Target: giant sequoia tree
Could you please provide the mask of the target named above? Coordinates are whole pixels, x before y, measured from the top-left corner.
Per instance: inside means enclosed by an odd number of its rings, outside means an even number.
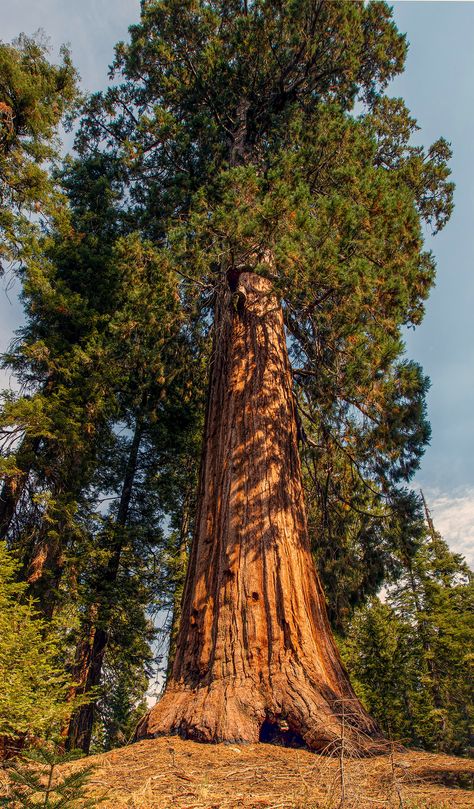
[[[281,307],[270,282],[250,270],[240,273],[236,308],[232,308],[232,290],[220,295],[215,314],[215,341],[199,488],[196,525],[174,662],[164,697],[139,728],[139,735],[181,731],[195,739],[257,741],[281,730],[285,739],[302,738],[311,747],[323,747],[338,737],[343,700],[353,728],[371,736],[377,729],[355,698],[330,631],[322,590],[312,560],[304,507],[294,402]]]
[[[378,731],[355,698],[331,636],[322,591],[313,566],[303,499],[298,437],[312,449],[317,487],[326,476],[326,496],[318,505],[329,514],[337,499],[366,520],[358,529],[359,565],[375,556],[381,534],[390,537],[392,556],[408,552],[417,540],[418,505],[402,486],[414,472],[429,434],[424,411],[425,380],[418,366],[402,361],[401,325],[419,324],[434,272],[432,258],[423,251],[421,219],[440,229],[450,214],[452,188],[447,181],[449,148],[441,139],[426,152],[409,144],[415,124],[401,101],[383,95],[388,80],[403,68],[405,45],[384,3],[231,1],[223,2],[152,0],[142,3],[141,23],[131,28],[131,43],[118,45],[115,69],[124,82],[91,100],[78,140],[79,149],[107,148],[127,166],[130,195],[141,214],[141,225],[170,258],[182,280],[183,303],[196,300],[205,320],[212,315],[214,339],[195,528],[173,664],[164,697],[139,726],[138,736],[174,732],[204,740],[256,740],[280,729],[319,749],[339,735],[342,703],[356,744],[359,732],[374,736]],[[386,559],[371,564],[372,586],[386,573]],[[288,347],[298,384],[293,390]],[[353,114],[356,100],[363,112]]]

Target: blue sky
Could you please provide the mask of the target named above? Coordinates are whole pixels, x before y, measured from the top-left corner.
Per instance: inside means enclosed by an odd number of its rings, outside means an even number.
[[[474,540],[474,252],[474,161],[472,144],[474,128],[474,2],[395,2],[393,6],[395,20],[400,30],[406,32],[410,46],[405,72],[392,83],[392,93],[403,97],[420,125],[419,142],[429,144],[442,134],[452,145],[454,154],[451,165],[456,186],[454,214],[444,231],[433,238],[427,236],[427,244],[436,255],[438,268],[436,285],[427,304],[425,319],[420,327],[407,335],[407,354],[421,363],[433,383],[427,400],[432,428],[431,446],[427,450],[416,482],[422,485],[432,505],[436,523],[447,539],[473,558]]]
[[[437,285],[428,302],[425,320],[417,330],[407,334],[407,354],[421,363],[432,382],[428,403],[433,436],[415,483],[423,487],[433,511],[437,526],[452,545],[474,559],[474,431],[472,427],[474,408],[474,161],[474,2],[412,2],[393,2],[395,20],[400,30],[407,33],[410,46],[405,73],[392,83],[391,94],[402,96],[421,127],[417,141],[428,145],[442,135],[453,145],[453,178],[456,183],[455,212],[446,229],[433,240],[427,232],[427,244],[437,257],[438,269]],[[139,0],[0,0],[3,41],[9,41],[23,31],[30,34],[42,27],[50,39],[54,55],[62,42],[70,43],[74,61],[81,75],[83,88],[88,91],[103,88],[115,41],[127,37],[127,27],[139,17]],[[9,294],[11,304],[0,287],[0,350],[4,350],[21,318],[14,288]]]

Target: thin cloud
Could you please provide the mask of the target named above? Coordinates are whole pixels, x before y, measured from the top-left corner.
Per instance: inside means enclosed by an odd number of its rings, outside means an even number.
[[[451,494],[438,492],[434,493],[425,492],[435,526],[452,550],[462,554],[471,567],[474,567],[474,488],[469,488],[455,494]]]

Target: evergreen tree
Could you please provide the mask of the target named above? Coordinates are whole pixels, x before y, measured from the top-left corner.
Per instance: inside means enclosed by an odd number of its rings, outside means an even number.
[[[22,269],[23,296],[27,321],[12,349],[4,358],[4,364],[15,372],[22,385],[21,394],[6,394],[3,412],[3,464],[7,473],[2,493],[2,531],[22,559],[26,576],[31,583],[45,613],[51,616],[57,599],[65,549],[79,540],[82,531],[75,518],[80,503],[87,507],[87,486],[90,482],[99,448],[109,435],[111,420],[117,409],[117,388],[112,375],[116,369],[107,353],[108,322],[113,309],[105,303],[114,289],[106,290],[107,269],[112,282],[112,247],[117,231],[110,224],[111,197],[104,192],[114,182],[93,165],[81,202],[88,210],[76,213],[63,206],[56,217],[54,230],[44,234]],[[100,260],[105,287],[93,283],[93,273]],[[98,223],[102,226],[100,241]]]
[[[472,574],[460,555],[451,553],[438,532],[426,532],[422,543],[414,557],[407,560],[404,573],[396,585],[389,589],[385,604],[375,599],[356,613],[344,644],[346,662],[354,677],[356,689],[369,709],[382,725],[398,737],[429,749],[461,754],[469,753],[472,701],[472,605],[473,589]]]
[[[61,63],[55,66],[48,61],[48,47],[39,35],[32,38],[22,34],[12,44],[0,43],[0,267],[2,271],[18,261],[34,231],[30,218],[33,213],[37,221],[49,215],[57,202],[57,191],[47,168],[58,156],[57,130],[65,114],[73,111],[78,98],[76,81],[77,76],[67,48],[61,47]]]
[[[20,270],[25,259],[36,251],[38,238],[42,227],[55,216],[63,204],[59,189],[51,174],[51,168],[58,157],[59,143],[57,132],[60,122],[74,111],[78,98],[76,82],[77,78],[67,47],[61,48],[61,64],[53,65],[48,62],[48,47],[40,35],[30,38],[22,34],[12,45],[0,43],[0,232],[1,236],[0,267],[2,272],[12,267]],[[4,480],[0,500],[0,536],[4,537],[14,514],[17,500],[37,446],[37,438],[28,437],[17,449],[15,462],[2,463],[1,472]],[[12,429],[4,439],[7,443],[18,439],[18,430]]]
[[[87,585],[90,602],[84,617],[83,635],[78,644],[74,669],[80,692],[99,684],[110,629],[113,625],[115,609],[124,607],[123,596],[131,591],[119,586],[123,562],[133,572],[140,564],[146,567],[147,557],[163,539],[156,516],[162,516],[157,502],[153,513],[145,510],[149,503],[136,497],[136,489],[147,482],[150,471],[144,452],[150,444],[150,431],[167,407],[167,389],[179,375],[183,376],[183,364],[189,356],[185,339],[178,340],[181,323],[176,286],[177,276],[154,253],[152,248],[131,237],[127,244],[121,243],[121,271],[128,294],[112,321],[117,350],[121,358],[118,366],[124,373],[124,384],[119,397],[124,423],[130,432],[130,438],[121,441],[123,461],[118,468],[108,469],[119,474],[106,486],[117,498],[105,521],[103,531],[96,537],[99,565],[96,559]],[[82,707],[72,721],[69,731],[69,745],[89,749],[93,720],[92,705]],[[107,469],[101,468],[100,475],[103,486]]]
[[[25,597],[26,584],[17,580],[18,565],[6,549],[5,542],[0,542],[0,674],[2,685],[0,696],[0,749],[3,754],[37,736],[45,737],[58,728],[65,719],[70,710],[65,699],[69,686],[59,655],[60,649],[58,641],[41,619],[32,600]]]
[[[45,745],[24,753],[22,762],[15,761],[8,766],[7,772],[9,777],[8,796],[0,799],[0,806],[5,806],[11,809],[31,809],[40,805],[54,809],[65,807],[69,809],[92,809],[104,801],[103,797],[87,798],[87,783],[94,768],[89,766],[78,769],[62,777],[58,777],[56,772],[57,766],[77,758],[77,754],[62,755],[57,753],[53,745]]]
[[[164,539],[158,521],[163,512],[157,489],[175,490],[174,511],[180,498],[170,481],[156,486],[152,479],[163,474],[154,456],[162,457],[165,431],[173,429],[175,456],[171,465],[177,470],[182,462],[177,447],[189,432],[199,412],[199,397],[189,406],[191,391],[196,384],[196,359],[201,339],[189,321],[184,329],[177,278],[170,264],[132,229],[136,220],[121,209],[123,193],[118,165],[99,156],[87,161],[66,162],[61,181],[69,196],[70,208],[63,208],[23,269],[23,296],[28,321],[16,343],[3,361],[23,383],[21,395],[6,395],[3,417],[5,483],[2,494],[3,532],[23,562],[24,574],[46,617],[57,616],[58,607],[65,613],[68,645],[76,644],[76,662],[72,668],[78,682],[69,697],[99,685],[110,626],[116,627],[119,613],[130,612],[129,642],[136,659],[137,639],[141,635],[140,666],[150,658],[148,643],[152,635],[142,613],[166,596],[148,582],[148,568]],[[90,740],[93,707],[80,709],[89,716],[87,748]],[[127,651],[124,633],[120,634],[125,665]],[[132,575],[121,573],[122,555]],[[100,502],[111,500],[113,506],[104,513]],[[131,440],[118,434],[124,430],[136,436]],[[166,402],[170,385],[173,389],[169,409]],[[169,438],[166,463],[170,468]],[[93,637],[99,649],[89,647]],[[81,626],[76,638],[75,621]]]

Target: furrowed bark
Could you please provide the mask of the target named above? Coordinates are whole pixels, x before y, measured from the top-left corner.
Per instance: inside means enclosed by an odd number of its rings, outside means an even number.
[[[346,750],[370,747],[369,739],[380,739],[378,729],[357,700],[344,669],[329,626],[323,592],[314,567],[307,530],[290,369],[286,346],[282,309],[267,280],[251,272],[241,272],[236,295],[230,288],[222,294],[217,304],[214,346],[200,477],[196,525],[183,600],[181,621],[173,667],[163,697],[138,725],[137,739],[171,733],[207,742],[251,742],[275,740],[321,750],[341,739],[343,712]]]

